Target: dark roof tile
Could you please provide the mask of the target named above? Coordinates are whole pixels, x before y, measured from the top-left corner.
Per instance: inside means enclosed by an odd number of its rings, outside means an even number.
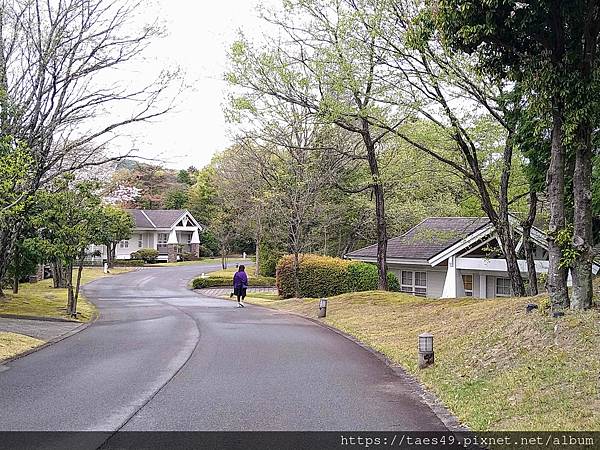
[[[406,259],[427,260],[466,237],[475,231],[489,224],[489,220],[485,218],[442,217],[425,219],[402,236],[395,237],[388,240],[387,259]],[[353,259],[360,259],[361,257],[376,258],[377,254],[377,244],[353,251],[346,256]]]

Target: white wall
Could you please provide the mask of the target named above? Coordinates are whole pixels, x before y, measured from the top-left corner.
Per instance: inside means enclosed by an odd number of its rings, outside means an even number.
[[[388,265],[388,270],[394,273],[401,283],[401,271],[403,270],[427,272],[427,297],[437,298],[441,297],[443,289],[446,272],[446,268],[434,269],[428,266],[391,264]]]

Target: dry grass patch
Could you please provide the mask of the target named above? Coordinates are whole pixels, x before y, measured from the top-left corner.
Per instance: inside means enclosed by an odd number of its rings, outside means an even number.
[[[327,323],[355,337],[400,364],[427,386],[467,425],[476,430],[600,430],[600,406],[599,387],[600,309],[583,312],[568,312],[564,318],[555,320],[538,310],[526,315],[525,306],[533,299],[423,299],[404,294],[371,291],[341,295],[329,299]],[[281,299],[264,298],[247,298],[249,302],[316,317],[318,300]],[[435,336],[436,365],[425,370],[417,369],[416,348],[417,335],[427,331]]]
[[[0,361],[17,355],[45,343],[45,341],[30,337],[25,335],[9,332],[0,332]]]
[[[0,314],[11,314],[29,316],[60,318],[70,318],[66,315],[67,289],[53,288],[52,280],[48,279],[35,283],[25,283],[20,285],[18,295],[5,290],[6,298],[0,299]],[[99,278],[132,271],[132,268],[112,268],[110,274],[104,274],[102,268],[84,268],[81,281],[82,285]],[[77,308],[78,314],[77,321],[86,322],[92,318],[95,312],[95,308],[80,291]]]

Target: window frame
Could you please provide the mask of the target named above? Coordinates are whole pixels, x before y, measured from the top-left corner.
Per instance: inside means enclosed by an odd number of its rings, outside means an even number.
[[[462,274],[461,278],[463,283],[463,289],[466,297],[473,297],[474,285],[474,276],[471,272],[467,274]],[[466,286],[465,281],[465,277],[470,277],[471,279],[470,283],[471,285],[471,289],[467,289]]]
[[[496,277],[495,287],[495,291],[496,297],[510,297],[511,295],[511,285],[510,280],[509,278],[501,277]],[[506,285],[502,286],[504,288],[508,287],[508,293],[503,293],[499,292],[500,285],[499,283],[500,281],[508,283]]]
[[[400,291],[402,292],[411,294],[416,296],[427,297],[427,271],[411,270],[401,270],[400,275]],[[408,277],[405,278],[405,274],[410,275],[410,285],[404,281],[408,281]],[[417,284],[417,274],[419,274],[419,284]],[[421,280],[421,274],[423,277]]]

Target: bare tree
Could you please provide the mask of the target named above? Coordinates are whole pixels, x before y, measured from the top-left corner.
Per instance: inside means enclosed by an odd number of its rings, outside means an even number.
[[[164,71],[156,79],[143,86],[132,87],[115,78],[115,69],[122,68],[139,57],[151,40],[159,35],[161,31],[157,24],[136,24],[136,13],[143,6],[142,2],[99,0],[64,0],[53,2],[38,0],[7,0],[0,2],[0,133],[4,136],[11,136],[28,147],[34,161],[34,169],[27,188],[27,195],[31,194],[57,175],[120,158],[125,155],[106,155],[104,150],[124,126],[158,117],[170,110],[170,105],[161,102],[177,74]],[[0,279],[4,275],[8,258],[20,231],[19,218],[8,227],[0,230]],[[113,107],[118,104],[130,105],[129,111],[119,118]]]

